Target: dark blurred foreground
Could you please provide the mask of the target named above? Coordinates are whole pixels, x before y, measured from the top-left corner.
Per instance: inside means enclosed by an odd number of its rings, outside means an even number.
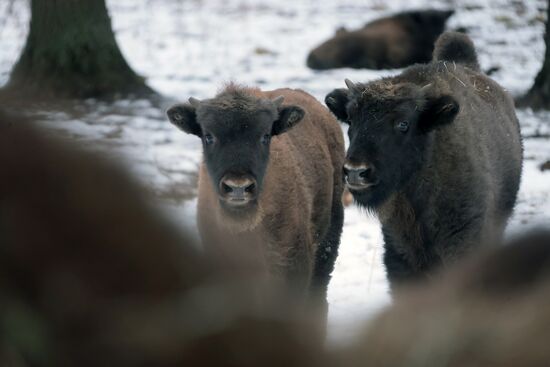
[[[357,340],[353,349],[346,356],[350,366],[369,365],[382,367],[450,366],[548,366],[550,355],[548,344],[550,333],[550,232],[539,230],[513,240],[510,244],[473,259],[450,271],[443,281],[426,288],[412,288],[397,297],[394,305],[377,318],[366,332]]]
[[[197,246],[153,209],[141,189],[114,164],[51,138],[25,121],[3,115],[0,122],[0,366],[337,366],[547,366],[550,352],[547,346],[550,335],[550,232],[540,232],[517,240],[511,245],[480,256],[453,270],[443,279],[430,286],[413,288],[396,295],[394,305],[387,310],[348,347],[339,351],[327,350],[323,342],[323,328],[316,321],[316,314],[284,296],[278,285],[246,259],[245,244],[235,244],[234,259],[207,259]]]
[[[268,286],[260,270],[252,267],[224,268],[223,262],[205,259],[195,244],[166,222],[160,214],[148,205],[142,190],[115,165],[59,141],[44,137],[44,133],[29,126],[28,122],[2,116],[0,126],[0,276],[0,366],[84,366],[117,365],[126,366],[221,365],[257,366],[261,359],[261,365],[302,365],[299,350],[312,350],[315,343],[320,343],[313,328],[304,326],[293,315],[293,304],[276,295],[275,286]],[[280,354],[276,348],[295,349],[296,353]]]

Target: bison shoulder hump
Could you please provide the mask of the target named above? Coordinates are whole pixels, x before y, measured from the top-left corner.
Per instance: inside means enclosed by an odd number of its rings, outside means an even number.
[[[463,33],[453,32],[444,32],[438,39],[435,44],[433,59],[435,61],[445,61],[454,62],[461,64],[479,72],[480,68],[478,61],[477,54],[473,43],[469,37]]]

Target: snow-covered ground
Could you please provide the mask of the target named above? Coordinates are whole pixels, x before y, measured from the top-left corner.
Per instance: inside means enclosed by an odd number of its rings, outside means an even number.
[[[305,59],[308,51],[343,25],[352,29],[380,16],[402,10],[426,7],[453,8],[458,11],[449,21],[449,28],[467,27],[478,49],[482,68],[501,67],[493,77],[516,96],[528,89],[541,65],[544,49],[542,37],[546,0],[391,0],[274,0],[270,1],[252,0],[107,0],[119,44],[128,61],[156,90],[174,99],[185,100],[190,96],[201,98],[212,96],[224,82],[235,81],[268,89],[280,87],[302,88],[321,100],[333,88],[343,86],[344,78],[363,81],[399,72],[344,69],[317,73],[306,68]],[[39,114],[53,132],[65,135],[89,148],[99,150],[124,161],[136,175],[155,192],[175,220],[193,228],[194,224],[196,170],[200,157],[200,142],[194,137],[184,135],[167,123],[162,110],[145,101],[122,101],[109,105],[90,100],[78,106],[72,113],[50,111]],[[329,292],[331,338],[340,341],[352,335],[360,320],[367,319],[378,309],[389,302],[388,287],[382,262],[382,241],[378,221],[350,206],[346,211],[346,218],[340,253]],[[516,232],[537,224],[548,224],[550,217],[550,171],[541,172],[538,167],[550,157],[550,113],[519,110],[518,114],[525,138],[525,160],[523,180],[517,210],[507,231]],[[24,44],[29,14],[26,0],[0,1],[0,86],[6,82],[11,68]]]

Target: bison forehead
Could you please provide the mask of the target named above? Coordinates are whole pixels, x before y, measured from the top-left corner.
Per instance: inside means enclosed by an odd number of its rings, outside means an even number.
[[[412,83],[395,83],[391,81],[383,80],[366,84],[361,94],[361,99],[366,101],[371,100],[393,100],[414,99],[423,98],[422,88],[417,85]]]
[[[237,104],[231,105],[221,105],[213,105],[201,106],[201,108],[198,112],[199,116],[210,117],[220,117],[223,119],[238,119],[253,120],[264,116],[273,117],[277,117],[277,111],[274,109],[264,107],[256,105]]]
[[[247,131],[254,134],[263,132],[271,127],[271,123],[276,117],[275,112],[264,109],[256,109],[230,108],[226,108],[218,106],[204,109],[198,113],[198,119],[203,127],[215,133],[223,135],[237,133],[241,133]]]
[[[368,112],[371,115],[375,115],[379,117],[382,114],[399,110],[419,107],[423,105],[425,101],[425,96],[423,90],[418,85],[411,83],[395,83],[385,80],[359,85],[359,91],[356,95],[356,107]]]
[[[258,99],[254,100],[241,98],[215,98],[210,100],[204,101],[201,105],[199,112],[208,113],[233,114],[253,114],[261,112],[270,112],[274,113],[274,107],[269,105]]]
[[[244,119],[248,120],[252,120],[261,116],[267,115],[275,118],[277,117],[277,111],[274,104],[270,101],[264,98],[259,98],[253,94],[254,90],[239,88],[232,85],[215,97],[202,102],[197,112],[201,116],[219,116],[223,120],[235,119],[240,120]]]

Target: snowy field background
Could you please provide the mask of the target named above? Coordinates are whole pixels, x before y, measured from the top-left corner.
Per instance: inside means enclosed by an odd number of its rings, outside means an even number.
[[[399,70],[377,71],[343,69],[316,73],[306,68],[305,57],[310,49],[334,33],[337,26],[356,28],[375,18],[403,10],[427,7],[456,10],[447,28],[465,27],[477,46],[482,68],[501,67],[492,77],[516,96],[528,90],[541,66],[544,52],[543,34],[546,0],[474,0],[460,1],[398,0],[329,1],[325,0],[230,0],[226,1],[208,0],[107,0],[119,44],[130,65],[148,80],[149,85],[169,98],[184,101],[191,95],[200,99],[210,97],[226,82],[234,81],[267,89],[287,87],[304,89],[322,101],[327,93],[336,87],[343,87],[344,77],[356,81],[366,81],[382,76],[396,74]],[[163,110],[146,101],[119,101],[110,105],[89,100],[75,106],[71,112],[34,111],[52,132],[80,142],[82,146],[103,152],[122,161],[155,193],[174,221],[194,228],[196,170],[200,159],[200,140],[175,130],[165,119]],[[352,206],[346,209],[346,218],[339,256],[329,291],[330,312],[329,317],[330,336],[333,341],[342,341],[352,335],[357,325],[389,302],[388,287],[382,262],[382,240],[378,222]],[[539,166],[550,159],[550,113],[519,110],[525,149],[524,174],[517,208],[507,233],[514,233],[539,224],[550,224],[550,171],[541,172]],[[0,85],[4,84],[24,44],[30,16],[26,0],[0,1]]]

